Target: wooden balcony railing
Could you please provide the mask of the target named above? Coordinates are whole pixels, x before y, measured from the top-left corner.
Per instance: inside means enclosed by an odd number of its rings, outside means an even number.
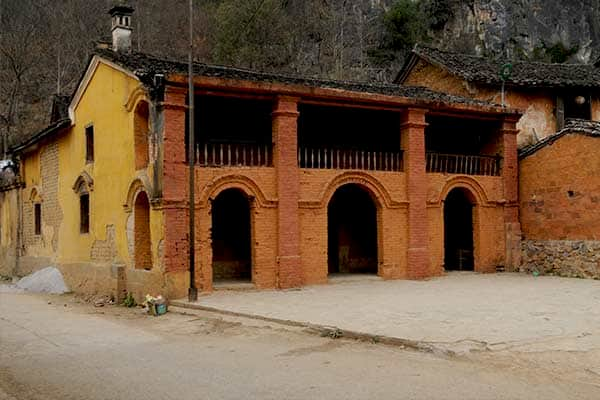
[[[426,156],[426,168],[428,173],[438,173],[461,174],[472,175],[499,176],[501,171],[501,157],[497,156],[466,155],[448,154],[444,154],[429,152]]]
[[[300,147],[298,150],[298,162],[300,168],[323,169],[350,169],[365,170],[388,171],[403,171],[403,156],[402,151],[391,152],[338,149],[316,148]]]
[[[259,167],[271,167],[273,163],[272,145],[267,144],[229,143],[205,143],[198,146],[196,150],[196,164],[203,167],[234,167],[238,166]]]

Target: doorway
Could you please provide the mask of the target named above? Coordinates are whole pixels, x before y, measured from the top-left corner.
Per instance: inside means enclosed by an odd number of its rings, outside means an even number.
[[[252,278],[251,253],[251,219],[249,198],[241,191],[236,189],[227,189],[218,195],[212,204],[212,250],[213,282],[233,281],[250,282]]]
[[[447,195],[444,205],[444,246],[445,252],[444,263],[446,271],[474,271],[473,209],[474,205],[469,192],[461,188],[455,188]]]
[[[334,194],[328,205],[328,274],[378,274],[377,208],[370,195],[365,189],[355,184],[347,184],[339,188]]]

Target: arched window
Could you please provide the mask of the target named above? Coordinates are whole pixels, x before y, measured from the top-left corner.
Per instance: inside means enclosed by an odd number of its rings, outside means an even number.
[[[38,236],[42,235],[42,200],[40,195],[37,189],[33,188],[30,195],[30,199],[32,207],[33,231],[33,235]]]
[[[149,112],[148,103],[145,101],[140,101],[135,108],[134,117],[134,133],[135,169],[138,170],[146,168],[149,161],[149,145],[148,141],[149,131]]]
[[[136,197],[134,205],[134,263],[136,269],[143,269],[150,270],[152,267],[152,246],[150,224],[150,204],[146,192],[140,191]]]
[[[79,196],[79,229],[81,234],[86,234],[90,232],[91,209],[90,202],[90,193],[93,189],[93,180],[85,171],[77,178],[73,188],[74,192]]]

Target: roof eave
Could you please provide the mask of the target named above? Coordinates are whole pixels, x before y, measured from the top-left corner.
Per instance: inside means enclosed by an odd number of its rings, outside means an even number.
[[[10,148],[10,153],[21,153],[36,145],[41,141],[54,135],[61,132],[62,130],[71,126],[71,121],[69,118],[65,118],[58,121],[50,125],[37,133],[23,143],[17,145]]]

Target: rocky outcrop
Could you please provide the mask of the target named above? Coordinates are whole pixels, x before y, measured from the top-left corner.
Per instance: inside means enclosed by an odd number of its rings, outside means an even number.
[[[531,273],[535,272],[546,275],[594,279],[600,279],[600,241],[565,241],[557,240],[547,241],[523,240],[521,245],[522,251],[522,263],[520,269],[521,272]]]
[[[577,50],[569,60],[573,62],[590,63],[597,57],[600,40],[600,30],[597,23],[600,18],[600,0],[470,0],[466,1],[444,0],[452,4],[452,16],[441,30],[435,33],[435,41],[438,46],[457,51],[472,52],[520,58],[533,58],[543,46],[550,47],[560,43],[565,49]]]

